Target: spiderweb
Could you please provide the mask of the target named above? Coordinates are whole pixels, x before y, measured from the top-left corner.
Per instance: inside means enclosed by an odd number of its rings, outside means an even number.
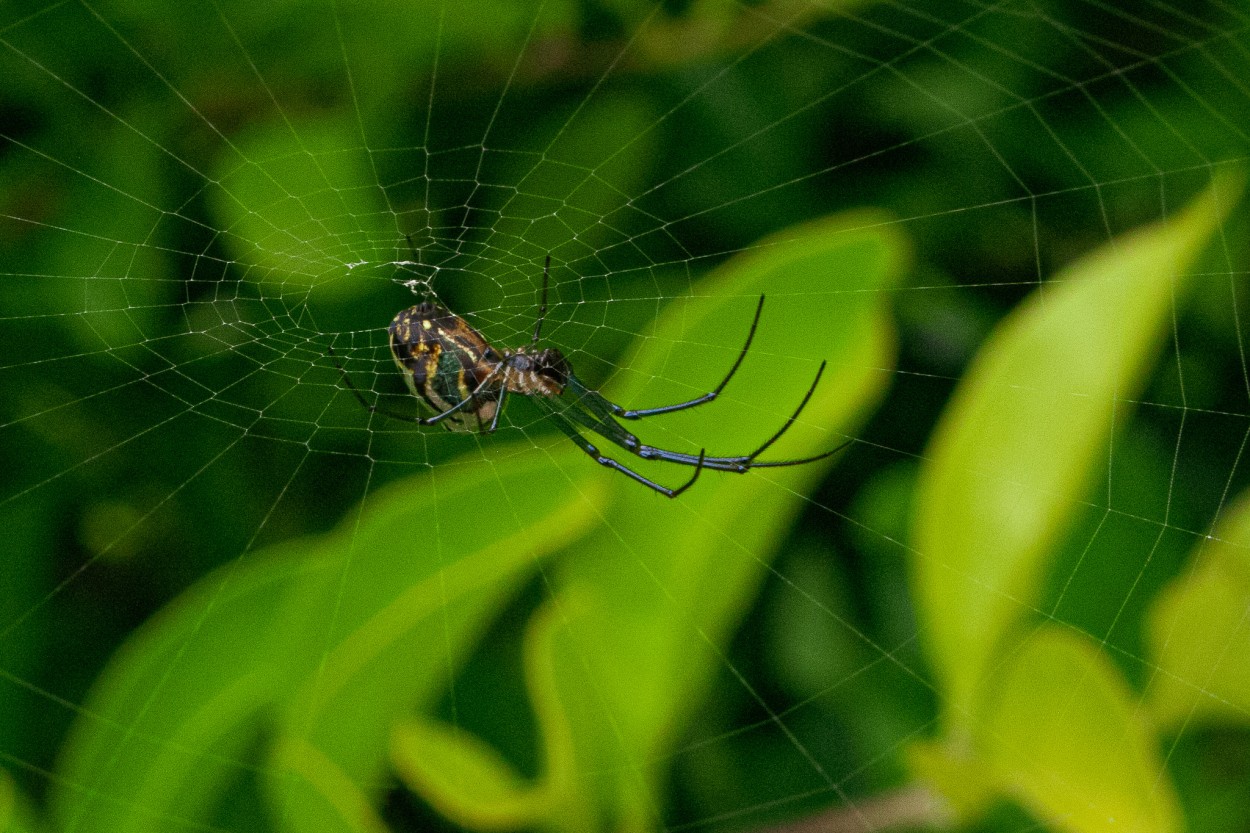
[[[994,324],[1031,292],[1048,299],[1063,266],[1147,223],[1166,221],[1247,154],[1247,13],[1233,4],[978,3],[866,5],[775,0],[757,3],[316,4],[296,12],[216,2],[179,10],[72,1],[5,8],[0,22],[3,291],[0,295],[4,550],[0,632],[0,811],[10,781],[37,806],[69,792],[115,809],[135,800],[109,784],[67,778],[60,745],[84,722],[144,737],[145,713],[102,719],[87,692],[128,634],[216,567],[227,577],[190,599],[202,624],[231,599],[231,576],[266,548],[339,528],[353,553],[375,544],[365,530],[399,483],[433,508],[406,543],[450,565],[469,536],[432,520],[455,499],[438,477],[487,473],[502,484],[479,512],[521,530],[546,499],[507,480],[520,466],[553,469],[599,539],[620,543],[640,567],[641,598],[678,607],[679,637],[711,659],[704,705],[676,707],[677,737],[636,768],[662,770],[663,797],[644,812],[656,830],[757,829],[839,804],[874,818],[877,794],[900,781],[906,749],[934,732],[945,693],[926,668],[926,625],[906,603],[909,559],[933,557],[909,544],[910,497],[938,415]],[[400,308],[434,298],[502,348],[530,342],[546,256],[552,261],[544,344],[559,347],[591,388],[636,394],[627,408],[681,401],[709,391],[735,360],[759,289],[735,289],[710,331],[698,327],[722,296],[708,272],[781,249],[805,222],[867,206],[887,210],[846,223],[905,237],[914,253],[901,287],[768,284],[759,341],[720,402],[637,427],[645,442],[687,453],[746,453],[787,420],[829,346],[793,340],[826,303],[877,303],[897,321],[898,348],[842,364],[882,384],[836,427],[809,416],[773,457],[804,456],[853,440],[835,468],[805,486],[760,469],[747,486],[797,518],[784,539],[740,540],[738,520],[696,500],[613,514],[595,494],[632,506],[642,488],[595,464],[517,396],[495,436],[451,434],[369,414],[350,396],[330,351],[368,400],[394,411],[414,411],[388,352],[386,326]],[[1245,639],[1245,619],[1231,621],[1216,657],[1188,651],[1189,671],[1169,671],[1143,637],[1153,598],[1194,560],[1243,487],[1250,390],[1243,333],[1244,226],[1221,218],[1191,298],[1169,304],[1166,337],[1142,387],[1119,402],[1121,429],[1099,446],[1103,464],[1070,525],[1040,600],[1014,599],[1016,609],[1092,637],[1143,693],[1156,676],[1171,677],[1245,723],[1246,708],[1211,681]],[[526,701],[487,666],[514,649],[528,610],[559,596],[560,571],[530,556],[531,577],[484,624],[484,646],[453,660],[436,698],[446,721],[492,735],[471,704],[493,697],[505,723]],[[726,633],[708,624],[634,533],[667,517],[749,557],[760,576]],[[1194,807],[1221,785],[1191,772],[1246,751],[1245,731],[1180,722],[1163,751]],[[160,818],[169,829],[276,829],[299,820],[297,800],[266,802],[245,789],[234,813]],[[396,830],[445,823],[423,802],[388,781],[386,819]],[[315,658],[328,665],[359,552],[317,610],[328,624]],[[142,702],[157,702],[199,630],[177,639]],[[274,771],[273,760],[230,752],[240,776]],[[640,472],[677,486],[690,469],[638,463]],[[991,822],[1009,830],[1034,829],[1022,810],[1005,809]],[[611,691],[602,691],[603,722],[624,737]],[[92,829],[91,810],[62,818],[66,829]],[[632,466],[628,452],[592,437],[605,452]],[[535,768],[534,743],[519,741],[517,754]],[[613,664],[583,646],[578,662]],[[840,383],[834,360],[820,390]]]

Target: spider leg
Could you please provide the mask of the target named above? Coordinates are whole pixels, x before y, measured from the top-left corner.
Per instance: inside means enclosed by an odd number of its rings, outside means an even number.
[[[420,421],[422,425],[433,425],[437,424],[446,418],[467,408],[471,405],[477,404],[479,395],[497,375],[497,372],[490,374],[463,400],[452,407],[432,417]],[[492,418],[491,428],[493,432],[501,407],[496,409],[495,413]],[[502,392],[501,394],[500,406],[502,406]],[[479,420],[479,432],[480,430],[480,418]]]
[[[814,462],[831,456],[849,445],[849,440],[828,451],[810,457],[775,461],[756,462],[756,458],[782,437],[797,420],[810,400],[823,374],[827,363],[822,361],[812,383],[797,407],[779,430],[750,454],[738,457],[709,458],[705,463],[706,467],[743,473],[753,468],[762,467],[786,467]],[[647,447],[650,453],[662,460],[689,465],[693,464],[691,455]]]
[[[424,424],[423,419],[393,412],[367,402],[362,394],[335,356],[332,346],[328,346],[327,350],[332,362],[339,371],[348,389],[363,407],[370,412],[377,413],[393,419]]]
[[[710,457],[703,453],[696,455],[668,451],[644,444],[635,436],[614,420],[601,418],[593,412],[577,403],[572,403],[562,410],[557,408],[554,402],[544,400],[547,411],[569,423],[575,423],[619,446],[642,459],[653,459],[716,470],[738,472],[747,470],[743,467],[744,457]]]
[[[507,384],[507,370],[502,373],[504,377],[496,407],[489,426],[484,433],[494,433],[497,427],[498,420],[504,409],[504,405],[506,401],[509,391]]]
[[[544,269],[539,311],[532,339],[532,343],[536,344],[539,340],[542,327],[547,311],[549,269],[551,261],[551,257],[549,253],[547,254]]]
[[[797,420],[813,395],[826,367],[827,362],[822,360],[814,379],[798,406],[779,430],[746,458],[746,462],[750,465],[763,465],[753,463],[754,459],[781,438]],[[792,465],[819,460],[833,452],[826,453],[806,460],[788,461],[781,461],[785,465]]]
[[[750,461],[747,465],[749,469],[757,468],[782,467],[801,465],[818,461],[832,456],[850,445],[853,440],[847,440],[833,448],[820,454],[804,458],[762,462]]]
[[[618,418],[631,420],[679,411],[698,406],[716,399],[736,373],[746,356],[754,338],[761,315],[765,297],[761,293],[747,337],[735,361],[721,382],[712,391],[690,400],[676,404],[651,408],[629,410],[610,402],[595,391],[587,391],[588,398],[599,398],[611,411],[612,415]]]
[[[468,397],[447,410],[428,418],[414,417],[389,410],[368,402],[334,355],[332,346],[327,346],[328,354],[343,378],[349,390],[362,406],[370,412],[377,413],[392,419],[423,425],[434,425],[446,418],[461,411],[477,401],[477,396],[497,374],[488,375]],[[498,409],[494,417],[497,421]],[[495,424],[492,420],[492,431]]]
[[[827,364],[823,361],[814,379],[798,406],[779,430],[750,454],[733,456],[717,456],[695,455],[667,450],[644,444],[634,435],[613,419],[595,399],[581,395],[562,415],[642,458],[736,473],[743,473],[757,467],[783,467],[811,463],[831,456],[849,445],[849,440],[826,452],[805,458],[757,462],[756,458],[782,437],[797,420],[812,397]],[[574,377],[570,376],[569,384],[575,391],[588,389]]]
[[[574,443],[599,464],[624,474],[639,483],[670,498],[675,498],[691,487],[697,480],[703,469],[704,452],[701,451],[695,463],[695,470],[690,479],[677,488],[669,488],[655,482],[615,460],[602,454],[597,447],[584,437],[570,421],[555,406],[540,398],[535,398],[552,422]]]

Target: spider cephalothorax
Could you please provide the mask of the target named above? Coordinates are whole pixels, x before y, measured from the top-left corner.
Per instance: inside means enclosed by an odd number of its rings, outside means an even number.
[[[614,469],[660,493],[674,498],[693,485],[704,468],[743,474],[753,468],[793,466],[830,457],[846,444],[810,458],[758,462],[756,458],[782,436],[797,419],[816,388],[825,367],[823,361],[809,389],[785,425],[751,454],[726,457],[688,454],[645,445],[617,420],[633,420],[692,408],[714,400],[730,381],[748,352],[758,325],[765,297],[761,295],[747,338],[734,364],[719,385],[709,393],[681,403],[633,411],[614,404],[579,380],[560,349],[537,347],[546,313],[550,256],[544,269],[538,316],[530,344],[499,352],[462,318],[436,303],[426,301],[397,313],[389,328],[390,351],[411,392],[435,414],[425,418],[390,412],[368,403],[342,367],[337,365],[349,389],[366,409],[389,417],[425,425],[441,424],[452,431],[493,433],[509,393],[528,396],[566,436],[600,464]],[[602,454],[580,431],[589,430],[639,457],[695,467],[693,475],[679,487],[669,489]]]
[[[506,354],[505,361],[509,368],[507,385],[510,391],[524,395],[537,395],[556,397],[562,395],[571,374],[569,364],[561,352],[555,348],[546,348],[533,353],[529,353],[529,348],[522,347]]]

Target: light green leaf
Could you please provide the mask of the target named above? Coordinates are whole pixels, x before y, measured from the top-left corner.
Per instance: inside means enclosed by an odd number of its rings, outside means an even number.
[[[597,796],[622,831],[653,828],[664,755],[702,699],[715,673],[725,668],[724,648],[749,608],[789,525],[804,505],[802,497],[839,461],[836,456],[820,463],[737,474],[709,471],[677,500],[669,501],[621,477],[610,476],[617,494],[595,535],[561,566],[560,586],[586,602],[559,659],[560,698],[572,718],[582,790]],[[759,292],[768,293],[755,341],[738,374],[714,404],[631,424],[647,443],[695,453],[706,443],[708,454],[749,453],[782,425],[806,391],[822,358],[829,361],[824,380],[794,428],[760,459],[798,458],[838,446],[882,394],[894,358],[893,330],[886,311],[890,292],[907,262],[905,243],[884,215],[865,212],[840,216],[783,232],[711,274],[686,298],[671,303],[640,350],[608,389],[613,400],[634,407],[689,399],[715,387],[738,354]],[[629,459],[631,466],[665,484],[678,485],[690,470]]]
[[[1148,701],[1161,724],[1180,728],[1190,720],[1250,722],[1250,492],[1230,507],[1222,523],[1194,550],[1192,570],[1175,578],[1156,598],[1148,618],[1148,644],[1156,669],[1148,686]]]
[[[418,793],[442,813],[457,823],[474,830],[509,830],[529,827],[548,809],[549,795],[540,783],[527,782],[492,748],[475,735],[443,724],[413,719],[396,727],[392,747],[393,763],[400,777],[410,789]]]
[[[1135,694],[1098,646],[1083,636],[1055,626],[1043,626],[1010,659],[999,679],[992,703],[987,707],[983,747],[1003,790],[1015,797],[1050,828],[1078,833],[1102,833],[1106,831],[1133,831],[1137,833],[1168,833],[1182,829],[1179,805],[1158,750],[1155,732],[1142,718]]]
[[[605,494],[599,483],[577,484],[552,463],[585,456],[567,444],[546,452],[526,442],[521,448],[496,446],[500,460],[440,466],[371,497],[364,512],[327,549],[335,567],[304,586],[291,605],[295,631],[303,634],[308,666],[316,669],[284,701],[267,783],[287,829],[313,831],[372,831],[380,824],[371,813],[386,785],[392,727],[412,714],[428,712],[501,607],[544,560],[586,533]],[[581,475],[598,473],[582,465]],[[505,507],[525,507],[522,515]]]
[[[528,459],[508,459],[507,465],[450,465],[429,476],[399,483],[370,497],[370,514],[348,518],[334,533],[251,554],[208,576],[146,624],[117,653],[89,695],[65,745],[51,804],[60,826],[80,833],[200,829],[231,784],[254,776],[258,765],[248,757],[279,706],[287,729],[272,746],[278,815],[320,831],[332,830],[330,818],[349,819],[346,829],[365,830],[380,787],[387,732],[396,716],[435,696],[496,609],[543,554],[583,531],[597,494],[592,486],[571,497],[572,483],[527,443]],[[525,519],[484,510],[480,498],[504,506],[508,499],[490,490],[501,490],[534,512]],[[440,533],[457,544],[440,550]],[[499,446],[500,454],[524,457]]]
[[[1177,307],[1189,290],[1194,262],[1241,192],[1240,177],[1220,177],[1191,205],[1171,219],[1122,236],[1061,272],[1013,312],[983,347],[953,397],[931,443],[918,485],[913,590],[939,685],[947,730],[957,737],[976,721],[981,688],[1005,634],[1035,610],[1042,580],[1058,541],[1099,468],[1106,463],[1110,433],[1138,397]]]
[[[528,686],[544,746],[544,768],[536,781],[527,781],[491,747],[471,733],[433,721],[411,720],[397,726],[392,739],[392,760],[401,778],[442,813],[465,827],[476,830],[511,830],[539,826],[555,830],[582,831],[591,830],[589,797],[576,791],[574,749],[569,718],[562,704],[555,675],[557,644],[573,606],[566,599],[547,603],[531,620],[525,642],[525,662]]]
[[[57,771],[50,809],[60,828],[82,833],[199,830],[227,785],[248,773],[247,752],[260,733],[262,711],[281,695],[289,670],[282,631],[275,614],[285,593],[301,573],[316,569],[316,562],[302,558],[302,541],[277,550],[253,555],[208,575],[145,624],[117,651],[94,685],[69,733]]]

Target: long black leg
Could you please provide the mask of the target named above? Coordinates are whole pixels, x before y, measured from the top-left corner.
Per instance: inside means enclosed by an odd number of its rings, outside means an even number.
[[[679,487],[669,488],[655,482],[615,460],[602,454],[599,449],[581,434],[573,423],[566,419],[562,413],[545,400],[536,400],[542,403],[542,408],[559,429],[573,442],[599,464],[624,474],[639,483],[670,498],[675,498],[694,485],[705,466],[701,464],[705,454],[701,452],[695,464],[695,471],[689,480]]]
[[[451,408],[428,418],[414,417],[385,409],[375,404],[370,404],[352,381],[343,367],[335,357],[332,346],[327,346],[328,354],[340,373],[349,390],[364,408],[373,413],[377,413],[392,419],[428,426],[437,424],[446,418],[476,403],[478,394],[484,390],[486,385],[494,379],[496,374],[488,375],[469,396]],[[496,419],[499,414],[496,410]]]
[[[827,362],[822,360],[814,379],[798,406],[779,430],[770,438],[748,456],[748,462],[753,461],[756,457],[767,449],[783,436],[796,421],[808,403],[816,388],[826,367]]]
[[[854,440],[847,440],[832,449],[810,457],[771,461],[755,461],[748,456],[732,457],[706,457],[704,467],[712,470],[744,473],[754,468],[786,467],[812,463],[832,456],[850,445]],[[639,456],[645,459],[651,459],[683,465],[696,465],[698,460],[697,456],[644,445],[640,447]]]
[[[549,270],[551,259],[550,253],[548,254],[545,262],[540,300],[539,312],[532,339],[532,343],[537,343],[539,340],[542,326],[544,322],[547,311]]]
[[[726,375],[715,389],[703,395],[687,401],[676,404],[651,408],[629,410],[610,402],[594,391],[588,391],[589,396],[599,398],[611,411],[612,415],[618,418],[631,420],[679,411],[706,403],[716,399],[736,373],[746,356],[755,335],[761,315],[765,296],[761,294],[747,337],[735,361]]]
[[[821,378],[826,365],[823,361],[814,379],[798,406],[780,429],[764,443],[748,455],[722,456],[694,455],[662,449],[644,444],[624,427],[593,407],[592,401],[581,398],[561,413],[566,417],[643,459],[652,459],[689,466],[699,465],[709,469],[742,473],[757,467],[781,467],[811,463],[831,456],[847,446],[849,441],[821,454],[804,458],[760,462],[755,459],[782,437],[797,420],[808,403]],[[575,380],[571,376],[570,385]]]
[[[776,467],[785,467],[805,464],[815,462],[830,457],[852,444],[853,440],[846,440],[828,451],[810,457],[776,461],[751,461],[748,465],[750,469]]]
[[[742,466],[742,458],[725,458],[707,457],[704,452],[699,455],[690,455],[677,452],[670,452],[643,444],[616,422],[604,422],[582,408],[575,405],[559,411],[553,401],[541,400],[548,412],[568,423],[576,423],[641,458],[659,460],[723,471],[746,471]]]

